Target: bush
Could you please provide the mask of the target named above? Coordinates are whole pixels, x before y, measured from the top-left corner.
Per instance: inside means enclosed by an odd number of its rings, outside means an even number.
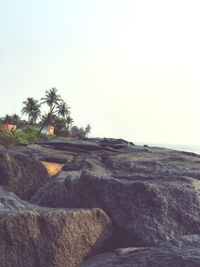
[[[2,129],[0,129],[0,144],[6,147],[7,148],[17,145],[24,145],[31,144],[37,142],[38,138],[38,130],[34,128],[28,127],[27,126],[24,130],[20,130],[10,131]]]
[[[0,129],[0,145],[2,145],[6,147],[7,148],[13,146],[17,144],[17,140],[13,133],[13,132],[8,131],[6,130]]]
[[[70,136],[76,138],[80,139],[84,139],[90,132],[91,130],[91,126],[89,124],[84,128],[82,127],[80,128],[76,126],[73,126],[70,131]]]
[[[28,143],[36,143],[38,140],[39,130],[35,128],[28,126],[24,129],[23,128],[23,132],[25,135],[24,137],[27,139]]]

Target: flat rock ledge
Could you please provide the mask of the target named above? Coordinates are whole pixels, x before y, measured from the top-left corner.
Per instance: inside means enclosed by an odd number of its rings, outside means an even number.
[[[200,235],[192,235],[190,236],[185,236],[173,241],[164,242],[158,245],[153,247],[135,248],[131,248],[118,249],[112,252],[108,253],[100,254],[89,260],[79,265],[79,267],[142,267],[200,267]]]

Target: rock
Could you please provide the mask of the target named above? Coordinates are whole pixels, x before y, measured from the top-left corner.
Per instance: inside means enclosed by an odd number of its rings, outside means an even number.
[[[66,151],[77,154],[78,153],[83,153],[90,154],[93,152],[100,153],[104,151],[111,152],[119,152],[124,150],[122,149],[126,149],[131,146],[134,146],[134,144],[121,139],[103,138],[105,139],[93,139],[77,140],[73,140],[61,141],[57,140],[45,141],[39,142],[39,145],[46,146],[53,149],[61,151]]]
[[[145,151],[134,146],[135,151],[124,153],[109,153],[86,159],[80,165],[74,166],[76,170],[67,172],[60,173],[58,177],[46,184],[37,191],[32,198],[32,202],[42,206],[69,208],[102,208],[112,220],[114,224],[116,233],[114,247],[139,246],[149,246],[165,240],[183,235],[200,234],[200,156],[187,154],[180,152],[166,149],[156,148],[145,148]]]
[[[50,177],[57,175],[62,169],[65,165],[63,164],[53,163],[51,162],[41,161],[42,165],[43,164],[47,171]]]
[[[51,148],[45,147],[39,146],[41,145],[33,144],[35,145],[21,146],[16,146],[10,149],[9,151],[10,151],[23,154],[30,156],[30,155],[41,161],[51,162],[53,163],[64,164],[73,160],[74,156],[73,157],[72,153],[64,151],[59,151]]]
[[[20,200],[15,194],[6,192],[0,188],[0,253],[1,251],[0,264],[1,267],[41,267],[45,266],[52,267],[73,267],[80,263],[86,258],[90,257],[99,250],[104,243],[109,239],[112,234],[112,228],[111,221],[103,211],[99,209],[83,210],[74,210],[54,209],[42,208],[32,205],[25,201]]]
[[[168,242],[159,245],[154,247],[135,248],[131,248],[119,249],[109,253],[100,254],[89,260],[79,265],[79,267],[128,267],[170,267],[200,267],[200,235],[184,237],[176,241]]]
[[[36,205],[32,205],[32,204],[26,201],[22,200],[13,193],[7,191],[1,187],[0,188],[0,215],[1,215],[6,212],[11,211],[18,211],[29,208],[35,209]]]
[[[6,147],[2,145],[0,145],[0,150],[6,150]]]
[[[44,166],[32,156],[30,157],[26,155],[4,151],[0,151],[0,185],[15,193],[20,197],[27,200],[32,196],[34,192],[44,184],[49,179],[48,174]]]

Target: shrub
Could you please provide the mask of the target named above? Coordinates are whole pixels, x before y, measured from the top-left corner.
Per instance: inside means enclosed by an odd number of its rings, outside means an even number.
[[[27,139],[28,143],[36,143],[38,139],[39,131],[37,128],[32,128],[34,127],[27,126],[27,127],[23,129],[23,133],[26,135],[24,137]]]
[[[17,140],[13,133],[14,132],[11,132],[6,130],[0,129],[0,144],[6,147],[7,148],[13,146],[17,144]]]
[[[38,130],[34,128],[28,127],[24,128],[26,129],[20,130],[10,131],[2,129],[0,129],[0,144],[8,148],[17,145],[25,145],[37,142],[38,138]]]

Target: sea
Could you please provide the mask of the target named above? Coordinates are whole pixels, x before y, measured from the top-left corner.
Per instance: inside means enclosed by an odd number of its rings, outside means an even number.
[[[200,146],[190,145],[182,145],[166,144],[151,143],[145,142],[147,143],[139,142],[134,143],[140,145],[145,145],[145,144],[149,146],[156,147],[162,147],[166,148],[173,149],[181,151],[192,152],[200,155]]]

